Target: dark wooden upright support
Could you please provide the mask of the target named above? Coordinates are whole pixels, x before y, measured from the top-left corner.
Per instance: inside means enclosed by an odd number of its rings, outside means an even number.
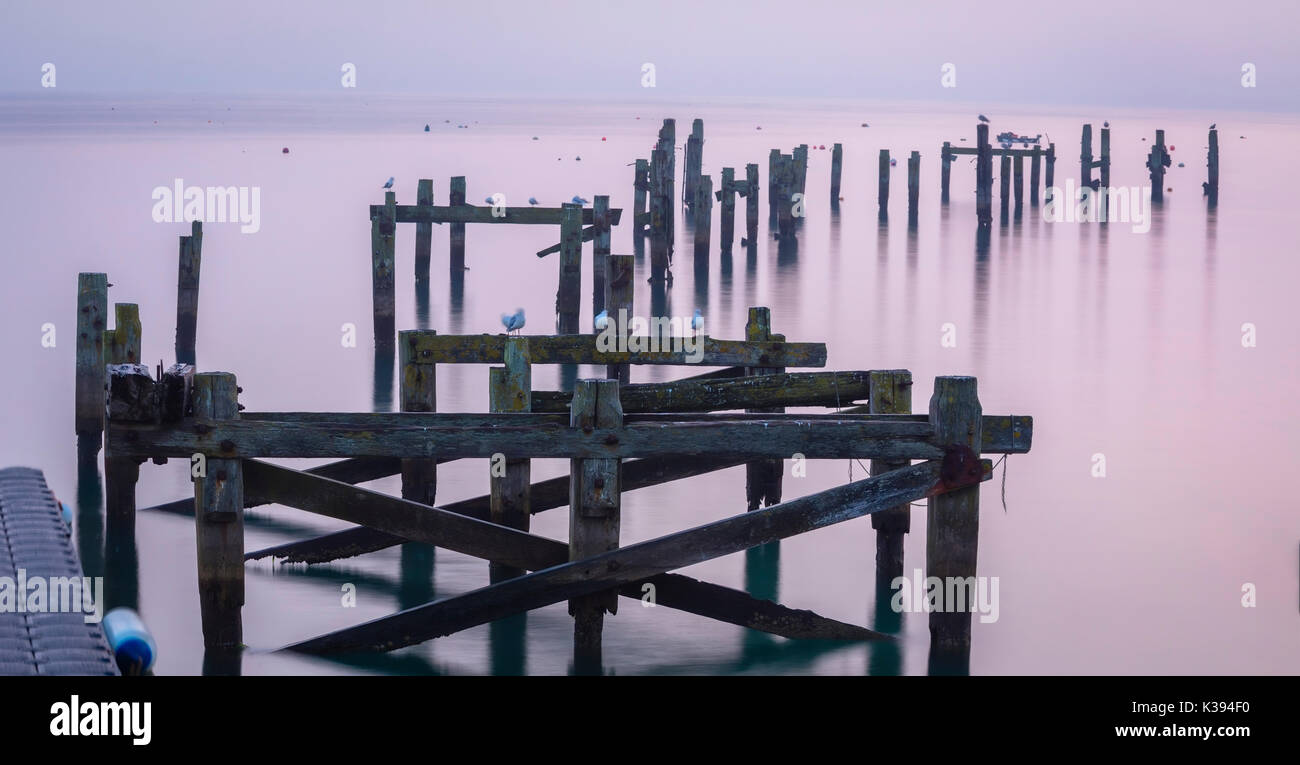
[[[1111,163],[1110,152],[1110,127],[1103,127],[1100,131],[1100,156],[1098,161],[1099,173],[1099,184],[1102,189],[1108,189],[1110,185],[1110,167]]]
[[[432,233],[432,222],[418,222],[416,226],[415,251],[415,277],[418,282],[428,280],[430,273]],[[417,187],[417,205],[424,206],[432,206],[434,202],[433,179],[419,179]]]
[[[110,427],[116,422],[154,424],[161,419],[160,401],[157,387],[147,367],[134,362],[117,361],[110,357],[107,368],[108,394],[108,422]],[[134,523],[136,507],[136,486],[138,482],[140,459],[132,457],[118,457],[111,449],[105,451],[105,521],[116,539],[130,540],[134,538]]]
[[[372,292],[374,337],[376,345],[391,348],[395,333],[395,275],[394,271],[396,216],[395,191],[386,191],[384,206],[372,215]]]
[[[450,226],[449,234],[450,248],[450,272],[454,274],[465,271],[465,224],[452,222]],[[466,180],[464,176],[454,176],[450,180],[449,200],[448,204],[452,206],[466,205]]]
[[[677,200],[675,193],[676,183],[675,164],[676,158],[675,119],[665,118],[659,133],[659,147],[665,151],[666,161],[663,184],[666,230],[671,249],[671,243],[675,241],[675,227]]]
[[[633,313],[635,259],[634,255],[610,255],[607,260],[606,309],[612,325],[624,338],[630,335],[630,323]],[[610,379],[617,379],[622,386],[630,383],[630,365],[625,363],[607,365],[606,377]],[[625,342],[619,347],[625,347]]]
[[[634,237],[638,238],[644,235],[646,229],[642,219],[643,214],[648,213],[647,200],[647,195],[650,191],[650,162],[645,159],[637,159],[635,163],[634,176],[634,198],[632,216]]]
[[[1004,224],[1008,222],[1011,173],[1011,158],[1006,155],[1001,155],[1000,160],[999,180],[1000,190],[1000,221]]]
[[[920,151],[912,151],[908,160],[908,214],[909,226],[916,227],[918,218],[919,183],[920,175]]]
[[[556,305],[558,334],[579,334],[579,322],[581,278],[582,228],[582,205],[565,202],[563,206],[564,214],[561,225],[561,257]]]
[[[979,487],[977,483],[929,499],[927,518],[926,577],[940,577],[947,596],[950,582],[966,586],[965,610],[956,610],[959,604],[945,601],[945,611],[932,611],[929,616],[932,656],[968,658],[971,642],[971,604],[976,595],[975,584],[979,519]],[[971,471],[980,472],[978,454],[982,445],[982,410],[977,393],[977,380],[973,377],[937,377],[929,407],[929,417],[937,441],[947,447],[963,447],[968,450],[966,459],[957,462],[962,472]]]
[[[807,144],[801,144],[794,149],[792,154],[793,170],[793,188],[792,193],[796,192],[802,195],[806,192],[806,180],[808,161],[808,152],[809,148]]]
[[[758,195],[759,181],[758,164],[749,162],[746,166],[746,237],[752,242],[758,229],[759,215],[759,200]]]
[[[696,196],[693,207],[694,215],[694,258],[704,258],[704,266],[706,269],[710,250],[711,228],[711,216],[713,197],[713,186],[711,176],[701,176],[696,181]]]
[[[238,648],[242,643],[241,609],[244,602],[243,519],[244,497],[241,460],[208,457],[206,461],[206,477],[195,478],[195,510],[199,596],[205,648]],[[194,413],[196,418],[212,420],[238,419],[236,375],[218,372],[194,375]]]
[[[840,200],[842,167],[843,157],[843,149],[841,143],[834,143],[832,150],[830,192],[830,198],[832,209],[838,209]]]
[[[490,520],[494,523],[523,531],[529,531],[531,512],[530,484],[531,480],[531,462],[527,459],[505,459],[502,466],[494,457],[490,466]],[[503,367],[490,368],[490,412],[531,412],[531,362],[527,337],[511,337],[506,340]],[[498,564],[490,564],[490,580],[495,582],[522,575],[524,570]]]
[[[781,154],[778,159],[777,168],[777,175],[774,181],[778,188],[777,216],[779,236],[783,240],[788,240],[794,237],[796,223],[794,219],[794,196],[796,185],[796,172],[795,161],[792,155]]]
[[[109,342],[106,348],[106,363],[111,364],[137,364],[141,362],[142,328],[138,305],[131,303],[118,303],[114,305],[115,311],[115,326],[108,338]]]
[[[1080,163],[1080,188],[1086,187],[1096,189],[1092,177],[1093,160],[1092,149],[1092,125],[1087,123],[1082,125]]]
[[[1040,201],[1041,165],[1042,149],[1038,146],[1034,146],[1031,160],[1030,183],[1030,201],[1031,207],[1038,208]]]
[[[879,596],[889,590],[895,577],[903,576],[904,550],[904,535],[910,531],[911,505],[902,505],[872,515],[872,526],[876,533],[876,590]],[[911,414],[912,400],[912,376],[908,370],[877,370],[870,372],[868,402],[870,414]],[[869,468],[872,476],[879,476],[886,472],[907,467],[911,462],[907,460],[871,460]]]
[[[611,247],[611,228],[608,195],[595,195],[593,199],[593,251],[592,266],[593,316],[605,309],[605,283],[607,276],[607,261]]]
[[[669,231],[668,216],[671,206],[667,190],[667,180],[669,168],[668,151],[662,148],[657,148],[652,153],[650,168],[650,198],[651,282],[665,281],[669,267],[671,238]]]
[[[570,501],[570,561],[577,561],[617,549],[619,545],[620,510],[620,459],[571,460]],[[580,674],[598,672],[601,665],[601,638],[604,612],[617,612],[617,590],[609,590],[569,600],[569,610],[575,619],[574,646],[574,666]],[[582,429],[622,427],[623,414],[619,398],[619,383],[615,380],[580,380],[575,388],[571,409],[571,427]]]
[[[992,210],[991,206],[992,192],[992,152],[989,140],[989,125],[982,122],[977,127],[977,147],[976,176],[977,180],[976,197],[977,223],[981,227],[990,227],[992,222]]]
[[[1049,143],[1045,156],[1045,167],[1044,186],[1048,193],[1047,200],[1051,199],[1050,192],[1054,185],[1054,172],[1055,154],[1054,143]]]
[[[1165,147],[1165,139],[1164,130],[1158,129],[1156,133],[1156,139],[1148,155],[1147,162],[1152,190],[1152,202],[1163,202],[1165,169],[1171,165],[1171,159]]]
[[[753,511],[765,506],[771,506],[780,502],[783,483],[784,459],[763,459],[746,463],[746,489],[747,511]],[[772,333],[770,309],[766,307],[750,307],[746,327],[746,340],[755,341],[784,340],[783,336]],[[756,376],[784,373],[784,368],[768,368],[750,367],[745,370],[746,376]],[[785,412],[782,406],[754,409],[747,409],[746,412]]]
[[[104,389],[105,381],[107,314],[107,276],[103,273],[80,273],[78,280],[78,300],[76,356],[75,405],[75,431],[80,436],[93,437],[97,445],[104,428]]]
[[[778,174],[778,166],[782,155],[779,149],[771,149],[769,152],[768,195],[767,195],[769,207],[775,210],[778,198],[778,186],[777,182]]]
[[[955,158],[951,151],[951,143],[945,140],[941,153],[941,204],[949,204],[949,198],[951,165]]]
[[[1208,203],[1211,208],[1217,205],[1219,186],[1219,146],[1217,129],[1210,129],[1208,136],[1207,171],[1207,180],[1203,185],[1203,193],[1208,199]]]
[[[687,139],[685,154],[685,168],[683,186],[683,197],[687,204],[692,206],[692,212],[698,196],[698,188],[702,174],[702,148],[704,140],[702,119],[693,119],[691,135]]]
[[[878,168],[879,175],[878,186],[878,216],[881,221],[887,220],[888,214],[888,205],[890,178],[890,153],[888,149],[881,149],[879,153]]]
[[[177,363],[196,365],[196,336],[201,263],[202,231],[202,221],[192,221],[192,235],[180,237],[179,255],[175,352]]]
[[[734,168],[724,167],[721,172],[721,184],[716,196],[720,202],[720,243],[722,251],[730,251],[734,238],[734,226],[737,188]]]
[[[399,334],[400,380],[399,384],[400,412],[436,412],[436,366],[431,359],[428,351],[420,352],[416,349],[416,337],[412,331],[404,331]],[[437,459],[426,458],[407,458],[401,460],[402,497],[426,505],[433,505],[435,501],[437,481]],[[431,330],[427,334],[437,334]]]
[[[1023,155],[1018,154],[1013,159],[1013,184],[1014,214],[1017,219],[1021,218],[1023,206],[1024,184],[1024,174]]]

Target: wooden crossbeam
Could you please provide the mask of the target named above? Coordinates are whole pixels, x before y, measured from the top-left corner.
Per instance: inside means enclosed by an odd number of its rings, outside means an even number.
[[[599,232],[598,227],[593,225],[582,229],[581,238],[582,243],[594,240]],[[562,243],[558,243],[536,253],[538,258],[542,258],[561,251],[562,247]]]
[[[600,351],[598,335],[542,335],[528,336],[532,364],[579,364],[602,365],[616,363],[703,366],[824,367],[826,360],[825,343],[799,343],[768,341],[721,340],[709,337],[696,338],[635,336],[628,338],[627,348],[650,348],[659,350]],[[413,343],[416,357],[423,362],[503,364],[506,334],[445,335],[424,331],[403,332],[404,342]],[[697,349],[702,346],[698,353],[687,353],[686,348]]]
[[[624,413],[653,413],[696,412],[776,406],[842,406],[866,397],[869,389],[869,372],[826,372],[822,373],[793,373],[718,380],[695,380],[620,386],[620,397]],[[572,392],[554,391],[533,391],[532,396],[532,412],[565,412],[572,398]]]
[[[272,497],[274,501],[338,519],[369,523],[406,538],[529,570],[541,570],[567,562],[569,555],[567,544],[455,513],[262,462],[245,461],[245,479],[257,492]],[[870,630],[752,598],[747,594],[680,576],[655,577],[657,605],[676,608],[790,638],[857,640],[888,638]],[[622,594],[639,600],[643,595],[639,587],[626,589]]]
[[[359,526],[308,539],[291,542],[248,553],[244,557],[249,560],[267,557],[283,558],[285,562],[321,563],[385,549],[408,540],[398,536],[364,526]],[[669,457],[626,461],[621,467],[621,491],[631,491],[700,475],[734,466],[743,462],[738,458]],[[531,513],[535,514],[549,509],[568,506],[571,476],[565,475],[531,484],[528,489]],[[443,505],[443,509],[483,520],[490,520],[490,495],[479,497]]]
[[[423,205],[395,205],[396,223],[473,223],[558,225],[562,222],[563,208],[522,207],[502,207],[503,215],[493,215],[495,208],[488,206],[462,205],[448,206]],[[585,206],[582,210],[582,221],[585,226],[594,223],[593,209]],[[619,224],[622,208],[611,208],[609,212],[611,225]],[[385,205],[371,205],[369,209],[371,218],[384,213]]]
[[[1045,150],[1041,148],[1037,149],[1003,149],[999,147],[991,148],[991,154],[995,156],[1022,157],[1045,156]],[[978,155],[979,151],[979,147],[949,147],[947,150],[950,155]]]
[[[505,581],[462,595],[433,602],[289,646],[282,650],[316,654],[346,651],[391,650],[446,635],[523,611],[607,589],[654,580],[657,575],[930,496],[979,483],[991,475],[991,464],[974,456],[969,450],[954,449],[941,461],[929,461],[795,500],[772,506]]]

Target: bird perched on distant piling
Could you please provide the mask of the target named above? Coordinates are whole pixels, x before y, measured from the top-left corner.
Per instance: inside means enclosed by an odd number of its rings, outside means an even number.
[[[593,324],[596,331],[602,331],[606,329],[609,323],[609,318],[607,310],[601,310],[594,318]]]
[[[1104,121],[1103,123],[1103,127],[1105,128],[1109,128],[1109,123],[1108,121]]]
[[[984,115],[979,113],[978,118],[981,122],[987,123],[991,121]]]
[[[584,198],[583,198],[578,195],[574,195],[571,200],[572,203],[577,204],[585,205],[590,202]]]
[[[528,202],[531,205],[535,206],[539,204],[538,199],[537,201],[535,197],[529,197]]]
[[[523,308],[517,308],[515,314],[501,314],[501,321],[503,325],[509,333],[513,333],[522,329],[525,324],[525,313]]]
[[[1212,130],[1217,129],[1217,123],[1212,123],[1209,128],[1210,129]]]
[[[390,177],[385,183],[382,188],[385,189],[391,189],[395,181],[395,177]]]
[[[691,321],[691,329],[697,334],[703,329],[704,323],[701,311],[699,308],[695,309],[693,317]]]

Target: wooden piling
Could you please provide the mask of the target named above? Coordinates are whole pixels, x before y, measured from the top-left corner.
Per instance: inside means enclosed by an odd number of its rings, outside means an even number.
[[[78,435],[94,437],[97,453],[99,440],[103,431],[105,407],[104,387],[105,383],[107,307],[107,275],[103,273],[83,273],[78,276],[78,297],[75,398],[75,430]]]
[[[595,195],[593,199],[593,225],[595,229],[593,237],[592,279],[593,299],[593,316],[605,309],[605,283],[607,276],[607,261],[611,245],[611,228],[608,195]]]
[[[399,384],[400,412],[436,412],[436,367],[427,351],[422,354],[416,349],[416,336],[410,331],[402,331],[399,336],[400,379]],[[402,497],[426,505],[433,505],[435,501],[437,481],[437,459],[426,458],[405,458],[401,460]],[[429,334],[437,334],[430,329]]]
[[[506,459],[503,466],[497,465],[495,457],[490,468],[490,520],[494,523],[523,531],[529,531],[531,512],[530,490],[531,480],[531,462],[527,459]],[[490,412],[531,412],[531,362],[527,337],[511,337],[506,339],[504,367],[494,367],[489,370],[490,396]],[[490,565],[490,581],[496,582],[522,575],[525,570],[494,563]]]
[[[634,239],[638,239],[645,234],[645,227],[639,220],[643,213],[648,213],[647,202],[647,194],[650,190],[650,161],[638,158],[635,162],[634,177],[634,198],[632,216],[634,235]]]
[[[377,346],[391,347],[395,331],[395,296],[394,251],[396,220],[395,191],[386,191],[384,206],[372,215],[372,292],[374,337]]]
[[[566,203],[562,205],[563,215],[561,226],[561,256],[556,305],[558,334],[576,334],[580,333],[579,322],[581,279],[582,227],[582,206],[578,204]]]
[[[951,165],[955,157],[951,152],[951,143],[945,140],[941,154],[941,204],[949,204],[949,196]]]
[[[1055,154],[1054,143],[1049,143],[1045,156],[1045,169],[1044,186],[1049,192],[1054,186],[1054,172]],[[1047,197],[1050,202],[1050,195]]]
[[[929,499],[927,516],[926,577],[938,577],[944,582],[945,596],[952,582],[969,582],[964,609],[959,610],[945,598],[945,609],[932,611],[929,616],[932,653],[969,656],[971,632],[971,604],[974,597],[979,519],[979,487],[977,483]],[[948,446],[964,447],[978,454],[982,443],[982,410],[977,393],[977,380],[973,377],[937,377],[929,407],[929,417],[938,443]],[[973,459],[964,468],[978,470],[978,459]]]
[[[991,226],[992,218],[991,206],[992,190],[992,150],[989,141],[989,127],[987,123],[982,122],[977,125],[977,180],[976,199],[977,217],[978,225],[982,227]]]
[[[660,132],[660,147],[665,151],[666,161],[665,174],[663,178],[663,185],[666,231],[671,252],[671,243],[675,241],[676,200],[675,191],[676,144],[675,137],[675,119],[665,117]]]
[[[1217,205],[1219,186],[1219,146],[1217,129],[1210,129],[1208,136],[1207,169],[1207,180],[1203,185],[1204,195],[1208,197],[1208,202],[1211,207]]]
[[[571,460],[570,521],[570,561],[577,561],[617,549],[619,545],[620,510],[620,461],[616,459]],[[617,590],[609,590],[569,600],[569,613],[575,617],[574,642],[574,665],[581,674],[597,673],[601,665],[601,638],[604,612],[617,613]],[[580,380],[575,387],[571,411],[571,427],[583,429],[622,427],[623,417],[616,380]]]
[[[449,234],[450,246],[450,269],[453,274],[465,270],[465,224],[452,222],[450,226]],[[466,180],[464,176],[455,176],[450,179],[449,205],[453,206],[466,205]]]
[[[793,191],[797,191],[801,195],[805,194],[806,188],[806,180],[808,161],[808,152],[809,148],[807,144],[801,144],[794,149],[792,154],[793,166]]]
[[[903,575],[904,551],[904,535],[910,531],[911,505],[901,505],[872,515],[872,526],[876,533],[876,552],[875,569],[877,597],[891,588],[894,579]],[[870,372],[868,401],[871,414],[911,414],[912,402],[912,376],[908,370],[875,370]],[[879,476],[886,472],[908,467],[910,460],[871,460],[869,467],[871,476]]]
[[[887,220],[888,214],[888,208],[890,165],[890,153],[888,149],[880,149],[879,154],[878,169],[879,173],[878,190],[878,216],[881,221]]]
[[[696,196],[693,207],[694,211],[694,255],[696,259],[703,258],[706,269],[710,250],[711,228],[711,216],[713,197],[712,177],[706,175],[697,179]]]
[[[178,279],[175,354],[177,363],[196,365],[196,336],[201,264],[202,221],[192,221],[192,235],[180,237]]]
[[[912,151],[908,160],[908,214],[909,226],[916,226],[918,218],[919,183],[920,173],[920,151]]]
[[[775,180],[778,175],[778,165],[780,161],[781,153],[778,148],[769,150],[769,171],[768,202],[770,207],[774,209],[777,203],[777,199],[778,189]]]
[[[797,192],[797,174],[796,163],[793,155],[781,154],[777,166],[777,180],[779,201],[777,207],[778,230],[780,237],[783,241],[790,240],[795,236],[796,222],[794,214],[795,201],[794,196]]]
[[[752,511],[779,503],[783,486],[784,461],[780,459],[763,459],[746,463],[746,492],[747,510]],[[746,340],[753,341],[785,340],[783,336],[772,334],[770,309],[766,307],[750,307],[746,327]],[[782,368],[746,367],[745,376],[757,376],[784,373]],[[768,407],[757,409],[747,409],[746,412],[784,412],[784,407]]]
[[[1170,167],[1171,159],[1165,147],[1165,137],[1163,129],[1157,129],[1155,143],[1148,154],[1147,163],[1152,190],[1152,202],[1163,202],[1165,168]]]
[[[1039,190],[1041,178],[1041,159],[1042,151],[1039,146],[1034,146],[1031,161],[1030,184],[1030,206],[1035,208],[1039,206],[1040,200]]]
[[[693,120],[691,133],[688,137],[685,152],[685,171],[683,183],[683,197],[687,204],[692,206],[692,211],[698,196],[698,189],[702,173],[702,147],[704,140],[702,119],[697,118]]]
[[[139,315],[138,304],[118,303],[114,305],[115,311],[115,326],[110,335],[106,351],[106,364],[140,364],[142,337],[142,326]]]
[[[415,249],[415,277],[417,282],[428,281],[430,273],[432,232],[433,223],[429,222],[418,222],[416,226]],[[434,202],[433,183],[432,179],[419,179],[417,187],[417,206],[432,206]]]
[[[838,209],[841,193],[841,181],[843,154],[842,143],[834,143],[832,150],[830,192],[832,209]]]
[[[617,322],[616,330],[623,338],[630,335],[630,322],[633,315],[635,259],[634,255],[610,255],[607,259],[606,297],[605,302],[607,312],[611,322]],[[622,386],[630,383],[630,365],[625,363],[607,365],[607,379],[617,379]],[[626,347],[625,341],[620,347]]]
[[[720,202],[720,241],[722,251],[728,251],[732,248],[734,237],[734,224],[736,200],[736,185],[734,168],[724,167],[721,172],[721,181],[717,196]]]
[[[652,152],[650,168],[650,192],[651,282],[659,282],[665,280],[669,264],[670,235],[668,231],[668,211],[669,205],[665,186],[668,169],[668,158],[666,149],[658,148]]]
[[[758,164],[749,162],[746,166],[746,229],[748,241],[752,241],[757,232],[759,219],[759,202],[758,197],[759,181]]]
[[[1000,160],[999,180],[1000,190],[1000,221],[1005,224],[1008,221],[1011,173],[1011,158],[1006,155],[1001,155]]]
[[[207,458],[206,475],[195,479],[196,534],[199,594],[205,648],[236,648],[242,644],[242,626],[241,609],[244,603],[243,518],[244,497],[241,459]],[[236,375],[218,372],[194,375],[194,414],[198,419],[219,420],[238,419]]]
[[[1017,219],[1022,216],[1024,185],[1024,176],[1023,155],[1016,155],[1013,160],[1013,174],[1014,214]]]
[[[110,358],[108,368],[108,423],[110,428],[114,421],[154,423],[159,419],[159,402],[154,381],[147,368],[135,362],[120,361]],[[107,528],[112,530],[114,539],[134,540],[136,501],[136,486],[138,482],[140,459],[133,457],[119,457],[114,450],[106,449],[104,461],[105,489],[105,519]],[[125,347],[116,351],[120,358],[126,355]],[[135,353],[138,357],[139,334],[137,330]],[[130,327],[129,318],[122,328]]]
[[[1104,126],[1100,131],[1100,142],[1099,173],[1099,184],[1101,188],[1108,189],[1110,185],[1110,129]]]
[[[1093,188],[1093,182],[1091,173],[1093,165],[1092,146],[1092,125],[1085,123],[1082,127],[1080,161],[1080,188],[1086,187]]]

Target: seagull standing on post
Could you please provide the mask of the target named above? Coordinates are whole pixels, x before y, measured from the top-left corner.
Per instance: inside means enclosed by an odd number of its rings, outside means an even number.
[[[704,322],[701,311],[699,308],[695,309],[693,317],[691,321],[691,329],[698,335],[703,328]]]
[[[385,189],[392,189],[395,179],[394,177],[390,177],[385,183],[382,188]]]
[[[984,123],[988,123],[990,120],[984,115],[979,113],[978,118],[979,120]]]
[[[514,333],[522,329],[525,324],[525,313],[523,308],[518,308],[513,315],[509,314],[501,314],[501,321],[503,325],[509,333]]]
[[[599,332],[605,330],[608,326],[609,322],[609,318],[607,310],[603,310],[594,317],[594,329]]]

